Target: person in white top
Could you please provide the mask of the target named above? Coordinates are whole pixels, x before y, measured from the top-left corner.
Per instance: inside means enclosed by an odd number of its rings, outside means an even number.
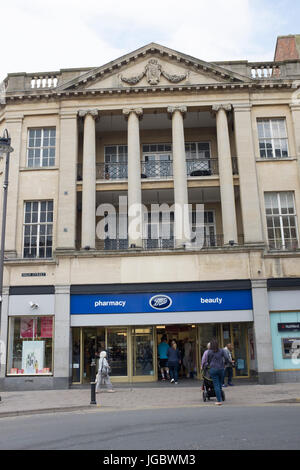
[[[100,353],[99,367],[98,372],[96,378],[96,393],[100,392],[100,388],[101,384],[105,384],[107,387],[107,391],[110,392],[114,392],[110,379],[109,375],[111,371],[110,367],[106,358],[107,355],[105,350]]]

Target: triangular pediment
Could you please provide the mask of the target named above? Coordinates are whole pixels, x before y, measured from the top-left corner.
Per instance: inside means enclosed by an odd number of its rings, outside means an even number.
[[[208,84],[233,83],[242,83],[249,80],[248,78],[226,69],[215,64],[202,61],[154,43],[151,44],[124,56],[103,66],[92,69],[76,78],[66,83],[62,84],[59,88],[60,91],[73,90],[93,90],[140,87],[163,87],[175,85],[180,86],[187,86]]]

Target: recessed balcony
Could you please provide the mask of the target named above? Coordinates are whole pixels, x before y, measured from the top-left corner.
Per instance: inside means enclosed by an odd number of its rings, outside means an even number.
[[[244,246],[244,236],[239,234],[237,243],[228,244],[224,244],[224,236],[221,234],[215,234],[207,233],[204,238],[203,242],[199,244],[195,241],[190,243],[186,248],[188,250],[202,250],[218,249],[228,247]],[[142,241],[143,245],[141,249],[143,251],[170,250],[175,250],[175,237],[165,238],[160,237],[158,238],[144,238]],[[96,250],[105,252],[106,251],[125,251],[136,248],[132,245],[130,248],[128,239],[119,239],[121,238],[111,239],[107,238],[103,240],[96,240]],[[80,248],[77,242],[77,248],[80,249]]]
[[[152,179],[156,180],[173,179],[173,160],[156,160],[154,161],[141,161],[141,179]],[[218,158],[202,158],[198,159],[186,159],[186,165],[187,177],[191,178],[195,177],[218,176],[219,174],[219,169]],[[127,162],[122,163],[118,162],[116,163],[96,163],[96,179],[100,181],[108,181],[112,182],[123,181],[128,181],[128,166]],[[232,157],[232,171],[233,175],[238,175],[238,170],[237,157]],[[77,166],[77,181],[82,181],[83,177],[83,170],[82,165],[80,162]]]

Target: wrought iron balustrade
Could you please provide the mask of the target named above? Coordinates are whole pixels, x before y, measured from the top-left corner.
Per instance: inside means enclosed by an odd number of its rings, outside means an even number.
[[[192,247],[197,248],[199,245],[199,249],[216,248],[221,248],[225,246],[229,246],[224,244],[224,238],[223,234],[208,234],[204,237],[203,244],[201,240],[194,239],[192,242]],[[244,236],[242,235],[238,235],[238,240],[231,246],[243,245],[244,243]]]
[[[219,173],[218,163],[218,159],[214,158],[210,158],[204,159],[200,158],[202,159],[188,159],[186,160],[187,172],[187,176],[205,176],[218,175]]]
[[[174,249],[175,244],[175,240],[172,236],[171,238],[166,238],[150,239],[152,238],[143,239],[143,246],[144,250],[149,250],[162,249],[162,250],[166,249],[166,250],[170,249]]]
[[[155,161],[141,162],[141,178],[157,179],[161,179],[170,178],[173,176],[173,165],[172,161],[160,160],[162,161]]]
[[[204,238],[204,240],[195,240],[186,246],[186,249],[204,249],[204,250],[224,247],[229,245],[224,245],[224,237],[221,233],[216,235],[208,234]],[[175,247],[175,239],[173,236],[169,238],[144,238],[142,241],[142,250],[146,251],[159,250],[173,250]],[[126,251],[130,248],[128,239],[111,239],[107,238],[107,239],[96,241],[96,250],[101,251]],[[244,235],[238,235],[238,241],[231,246],[242,246],[244,243]],[[80,244],[78,241],[76,244],[77,249],[80,249]]]
[[[149,162],[141,162],[141,179],[166,179],[173,178],[173,161],[151,161]],[[186,159],[187,177],[202,176],[207,176],[218,175],[219,173],[218,158],[211,158],[207,159]],[[101,180],[128,180],[128,163],[96,163],[96,179]],[[237,157],[232,157],[232,167],[233,175],[238,175],[238,162]],[[77,180],[82,182],[83,176],[83,166],[81,163],[77,165]]]
[[[104,240],[102,240],[103,248],[106,252],[108,250],[117,251],[128,250],[129,246],[129,244],[128,239],[118,239],[120,238],[112,239],[107,238]]]
[[[116,163],[97,163],[96,166],[96,179],[103,180],[127,180],[128,178],[128,166],[127,162],[122,163],[118,162]]]

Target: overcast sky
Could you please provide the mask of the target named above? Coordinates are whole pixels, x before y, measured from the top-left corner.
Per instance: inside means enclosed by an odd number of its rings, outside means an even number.
[[[164,0],[51,0],[47,2],[39,0],[11,0],[0,3],[0,42],[1,46],[0,73],[0,82],[10,72],[31,72],[54,71],[64,68],[96,67],[104,64],[151,42],[155,42],[201,59],[209,61],[246,59],[252,61],[273,60],[277,35],[294,34],[300,33],[300,0],[188,0],[182,1]]]

